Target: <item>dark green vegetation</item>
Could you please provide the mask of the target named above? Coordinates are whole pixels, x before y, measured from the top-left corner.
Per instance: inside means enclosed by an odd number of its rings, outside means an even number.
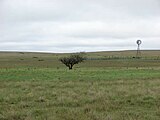
[[[76,63],[77,64],[78,64],[84,61],[86,59],[81,55],[83,54],[78,53],[80,54],[71,54],[70,56],[61,58],[58,60],[60,61],[69,68],[70,71]]]
[[[53,54],[31,53],[0,53],[0,120],[159,120],[160,118],[160,51],[142,51],[142,59],[137,59],[133,58],[136,52],[134,51],[126,51],[124,52],[109,52],[89,53],[85,54],[88,59],[83,63],[76,65],[74,69],[70,71],[62,64],[58,60],[60,57],[67,56],[67,54]]]

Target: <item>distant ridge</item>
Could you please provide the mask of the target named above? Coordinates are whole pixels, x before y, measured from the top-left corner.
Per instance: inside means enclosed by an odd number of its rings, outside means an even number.
[[[122,57],[134,57],[136,54],[136,50],[125,50],[121,51],[105,51],[89,52],[83,52],[86,53],[87,56],[92,57],[105,57],[109,56]],[[72,53],[60,53],[44,52],[30,52],[14,51],[0,51],[0,58],[7,56],[14,56],[16,57],[24,55],[27,56],[53,56],[51,55],[61,56],[70,54]],[[142,57],[155,57],[160,56],[160,50],[141,50]]]
[[[61,52],[47,52],[43,51],[45,52],[41,51],[0,51],[0,53],[32,53],[45,54],[64,54],[75,53],[79,53],[77,52],[65,52],[67,53],[63,52],[65,53]],[[113,51],[86,51],[88,52],[83,51],[79,51],[79,52],[92,53],[100,53],[109,52],[107,53],[112,52],[116,52],[114,53],[119,52],[134,52],[137,50],[117,50]],[[158,50],[140,50],[143,52],[160,52],[160,50],[156,49]]]

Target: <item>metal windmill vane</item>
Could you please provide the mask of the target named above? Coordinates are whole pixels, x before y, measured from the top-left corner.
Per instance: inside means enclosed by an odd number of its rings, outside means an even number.
[[[137,40],[137,42],[136,42],[138,46],[136,56],[138,58],[142,57],[141,56],[140,46],[142,43],[142,41],[141,40]]]

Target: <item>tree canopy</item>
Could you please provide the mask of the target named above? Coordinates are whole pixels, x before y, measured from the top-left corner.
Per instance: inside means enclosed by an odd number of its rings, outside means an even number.
[[[71,70],[75,64],[77,64],[82,62],[86,59],[80,54],[72,54],[68,57],[65,57],[58,59],[64,64]]]

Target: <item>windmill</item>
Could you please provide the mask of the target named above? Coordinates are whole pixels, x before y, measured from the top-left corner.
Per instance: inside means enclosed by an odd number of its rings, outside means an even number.
[[[137,40],[136,42],[138,46],[137,49],[136,58],[140,58],[141,56],[140,46],[142,42],[141,40]]]

